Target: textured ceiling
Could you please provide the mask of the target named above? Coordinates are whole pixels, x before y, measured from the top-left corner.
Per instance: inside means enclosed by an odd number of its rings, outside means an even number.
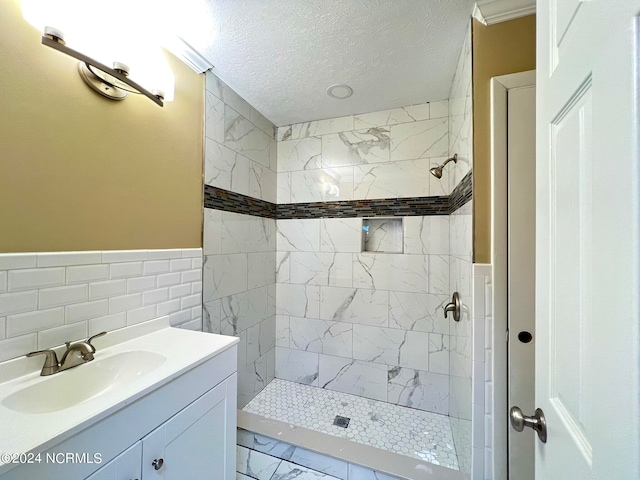
[[[189,28],[179,32],[184,39],[215,65],[214,72],[264,115],[277,125],[281,125],[386,109],[447,98],[473,7],[473,0],[187,0],[180,6],[193,5],[198,14]],[[346,100],[336,100],[325,94],[327,87],[337,83],[346,83],[354,89],[354,95]]]

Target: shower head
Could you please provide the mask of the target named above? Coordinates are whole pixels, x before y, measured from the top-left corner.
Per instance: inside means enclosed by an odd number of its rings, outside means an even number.
[[[439,167],[434,167],[430,169],[430,173],[435,177],[439,179],[441,179],[443,171],[442,166],[437,166]]]
[[[448,163],[452,161],[457,164],[457,153],[448,159],[441,165],[430,169],[430,173],[435,177],[439,179],[443,178],[442,177],[443,171],[444,166]]]

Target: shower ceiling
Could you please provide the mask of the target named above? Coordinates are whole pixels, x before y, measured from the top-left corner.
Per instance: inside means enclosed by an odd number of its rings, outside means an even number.
[[[178,3],[183,20],[185,10],[196,12],[192,21],[181,21],[180,36],[215,65],[214,72],[264,115],[277,125],[281,125],[386,109],[448,98],[455,69],[473,8],[473,0],[184,0]],[[347,100],[336,100],[325,94],[329,85],[347,83],[355,92]]]

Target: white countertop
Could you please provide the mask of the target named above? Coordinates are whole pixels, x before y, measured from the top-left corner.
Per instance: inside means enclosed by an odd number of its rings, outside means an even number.
[[[93,397],[65,409],[46,413],[23,413],[8,408],[1,402],[14,392],[60,375],[77,375],[83,365],[46,377],[40,377],[40,371],[45,357],[20,358],[0,363],[0,453],[34,453],[43,452],[174,379],[236,344],[239,340],[235,337],[204,333],[170,327],[168,316],[156,320],[114,331],[92,341],[96,348],[95,361],[127,352],[142,350],[163,355],[167,360],[155,369],[123,386],[109,389]],[[3,463],[0,458],[0,476],[18,465]]]

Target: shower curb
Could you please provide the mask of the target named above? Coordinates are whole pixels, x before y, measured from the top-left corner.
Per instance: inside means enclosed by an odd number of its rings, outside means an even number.
[[[323,455],[344,461],[405,480],[466,480],[465,475],[458,471],[359,443],[276,420],[269,419],[249,412],[238,410],[237,415],[237,424],[238,428]]]

